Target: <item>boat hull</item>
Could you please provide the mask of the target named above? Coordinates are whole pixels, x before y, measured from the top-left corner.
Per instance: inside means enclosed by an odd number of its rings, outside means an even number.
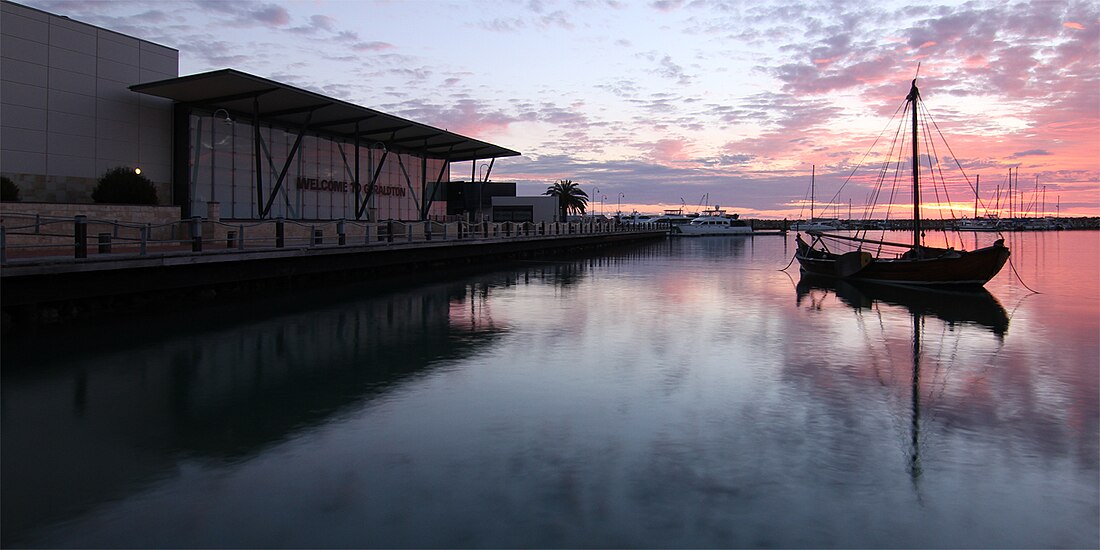
[[[998,273],[1009,258],[1009,251],[1000,240],[992,246],[972,251],[959,251],[947,249],[927,249],[927,256],[919,258],[873,258],[860,269],[852,270],[843,255],[829,253],[813,248],[798,238],[798,249],[796,253],[802,272],[818,276],[892,284],[930,286],[981,287]]]
[[[753,232],[752,228],[746,226],[742,227],[730,226],[725,227],[719,226],[697,226],[688,224],[673,227],[675,233],[684,236],[705,236],[728,235],[736,235],[751,236]]]

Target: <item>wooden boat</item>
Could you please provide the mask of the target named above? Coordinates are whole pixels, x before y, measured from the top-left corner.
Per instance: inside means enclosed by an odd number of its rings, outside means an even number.
[[[1001,238],[991,246],[972,251],[927,247],[921,244],[922,230],[920,211],[920,187],[918,137],[918,105],[920,95],[914,78],[905,108],[912,110],[912,153],[913,239],[911,244],[896,243],[842,235],[833,235],[820,231],[807,231],[812,238],[808,244],[799,233],[796,237],[797,248],[795,255],[803,272],[815,275],[894,284],[932,286],[980,287],[994,277],[1008,260],[1010,252]],[[830,250],[826,242],[854,244],[854,250],[842,253]],[[893,254],[882,253],[892,248],[899,250]]]

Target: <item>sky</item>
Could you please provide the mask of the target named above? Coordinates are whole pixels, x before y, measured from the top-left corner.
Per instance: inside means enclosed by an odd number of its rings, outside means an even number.
[[[1075,216],[1100,216],[1100,4],[1085,0],[929,2],[847,1],[568,0],[560,1],[315,0],[260,2],[240,0],[22,0],[26,5],[178,49],[181,76],[229,67],[519,151],[523,156],[497,159],[490,172],[486,162],[452,164],[452,181],[488,174],[492,181],[515,181],[519,195],[536,195],[563,178],[577,183],[591,196],[591,210],[657,213],[667,208],[714,206],[755,218],[809,218],[811,179],[816,215],[859,218],[872,197],[880,205],[911,201],[905,190],[872,192],[898,122],[892,119],[916,75],[924,103],[945,143],[935,147],[948,183],[942,192],[924,191],[926,218],[973,216],[976,180],[983,213],[1009,214],[1008,183],[1011,169],[1020,192],[1012,202],[1017,213]]]

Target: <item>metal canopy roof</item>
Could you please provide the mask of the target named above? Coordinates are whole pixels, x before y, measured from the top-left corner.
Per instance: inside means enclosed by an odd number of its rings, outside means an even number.
[[[231,69],[215,71],[131,86],[132,91],[211,109],[224,109],[243,121],[251,120],[254,109],[254,98],[258,98],[260,119],[291,129],[299,129],[309,120],[308,130],[355,139],[357,121],[361,146],[382,142],[389,150],[415,153],[431,158],[448,159],[455,162],[513,156],[519,156],[519,152],[294,87]]]

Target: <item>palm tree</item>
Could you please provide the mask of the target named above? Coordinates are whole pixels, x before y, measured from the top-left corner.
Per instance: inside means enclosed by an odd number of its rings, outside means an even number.
[[[585,213],[588,200],[587,194],[575,183],[570,180],[559,180],[558,182],[548,187],[544,195],[554,196],[558,198],[559,208],[562,222],[566,219],[568,212],[578,213],[582,215]]]

